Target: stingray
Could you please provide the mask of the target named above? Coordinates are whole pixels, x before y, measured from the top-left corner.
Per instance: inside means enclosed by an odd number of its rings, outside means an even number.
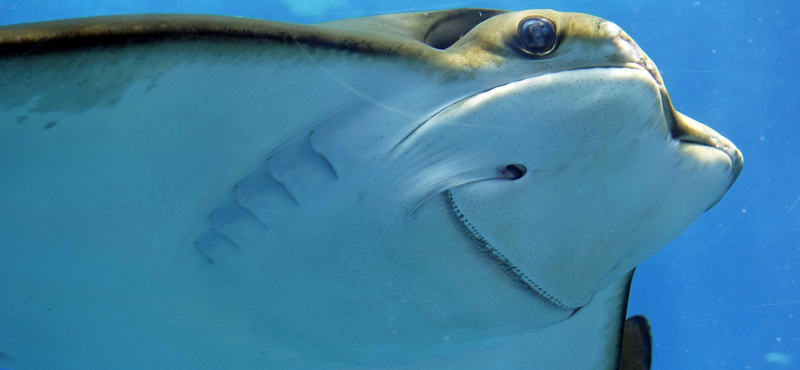
[[[674,109],[656,66],[617,25],[591,15],[540,10],[513,12],[483,9],[459,9],[438,12],[395,14],[302,25],[232,17],[189,15],[113,16],[5,26],[0,31],[0,366],[17,369],[616,369],[632,269],[675,237],[721,198],[742,170],[742,155],[728,139]]]

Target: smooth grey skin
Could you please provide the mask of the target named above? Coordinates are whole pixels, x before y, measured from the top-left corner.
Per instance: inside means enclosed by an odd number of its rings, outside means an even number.
[[[669,242],[724,194],[742,169],[742,156],[732,143],[709,128],[675,111],[656,67],[634,42],[614,24],[590,15],[542,10],[511,12],[482,9],[461,9],[437,12],[397,14],[308,25],[214,16],[156,15],[92,18],[0,27],[0,366],[16,369],[267,368],[288,369],[615,369],[632,268]],[[545,17],[555,24],[558,42],[552,52],[534,56],[519,49],[518,25],[531,17]],[[524,167],[523,177],[508,175]]]

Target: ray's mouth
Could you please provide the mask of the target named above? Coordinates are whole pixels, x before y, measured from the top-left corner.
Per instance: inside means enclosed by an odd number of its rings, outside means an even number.
[[[732,142],[709,127],[691,118],[676,111],[666,90],[663,84],[659,82],[659,89],[662,100],[663,109],[671,137],[684,145],[699,145],[716,149],[724,153],[728,158],[730,162],[730,175],[726,189],[706,210],[711,209],[722,197],[737,179],[743,168],[743,158],[742,154],[739,150]]]
[[[680,113],[675,110],[658,69],[650,59],[624,31],[619,30],[618,38],[621,42],[621,48],[627,51],[629,62],[628,68],[638,69],[648,72],[658,86],[665,116],[671,137],[683,144],[700,145],[717,149],[726,154],[730,161],[730,178],[728,188],[732,185],[740,173],[743,167],[743,157],[741,153],[732,142],[709,127],[690,118]]]

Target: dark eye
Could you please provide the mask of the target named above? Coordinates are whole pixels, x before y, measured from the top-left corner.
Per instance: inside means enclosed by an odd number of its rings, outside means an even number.
[[[543,56],[555,50],[556,38],[556,31],[554,23],[549,19],[541,17],[524,19],[519,25],[517,35],[519,45],[524,52],[536,56]]]

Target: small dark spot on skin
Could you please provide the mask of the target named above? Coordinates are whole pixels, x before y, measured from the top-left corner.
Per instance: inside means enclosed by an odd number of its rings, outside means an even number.
[[[46,308],[47,311],[53,311],[49,308]]]
[[[44,125],[43,129],[47,130],[52,128],[59,122],[57,121],[53,121]]]
[[[27,120],[28,116],[20,116],[16,118],[15,121],[18,124],[22,124]]]
[[[0,351],[0,359],[5,359],[9,358],[9,355],[6,353],[2,351]]]

